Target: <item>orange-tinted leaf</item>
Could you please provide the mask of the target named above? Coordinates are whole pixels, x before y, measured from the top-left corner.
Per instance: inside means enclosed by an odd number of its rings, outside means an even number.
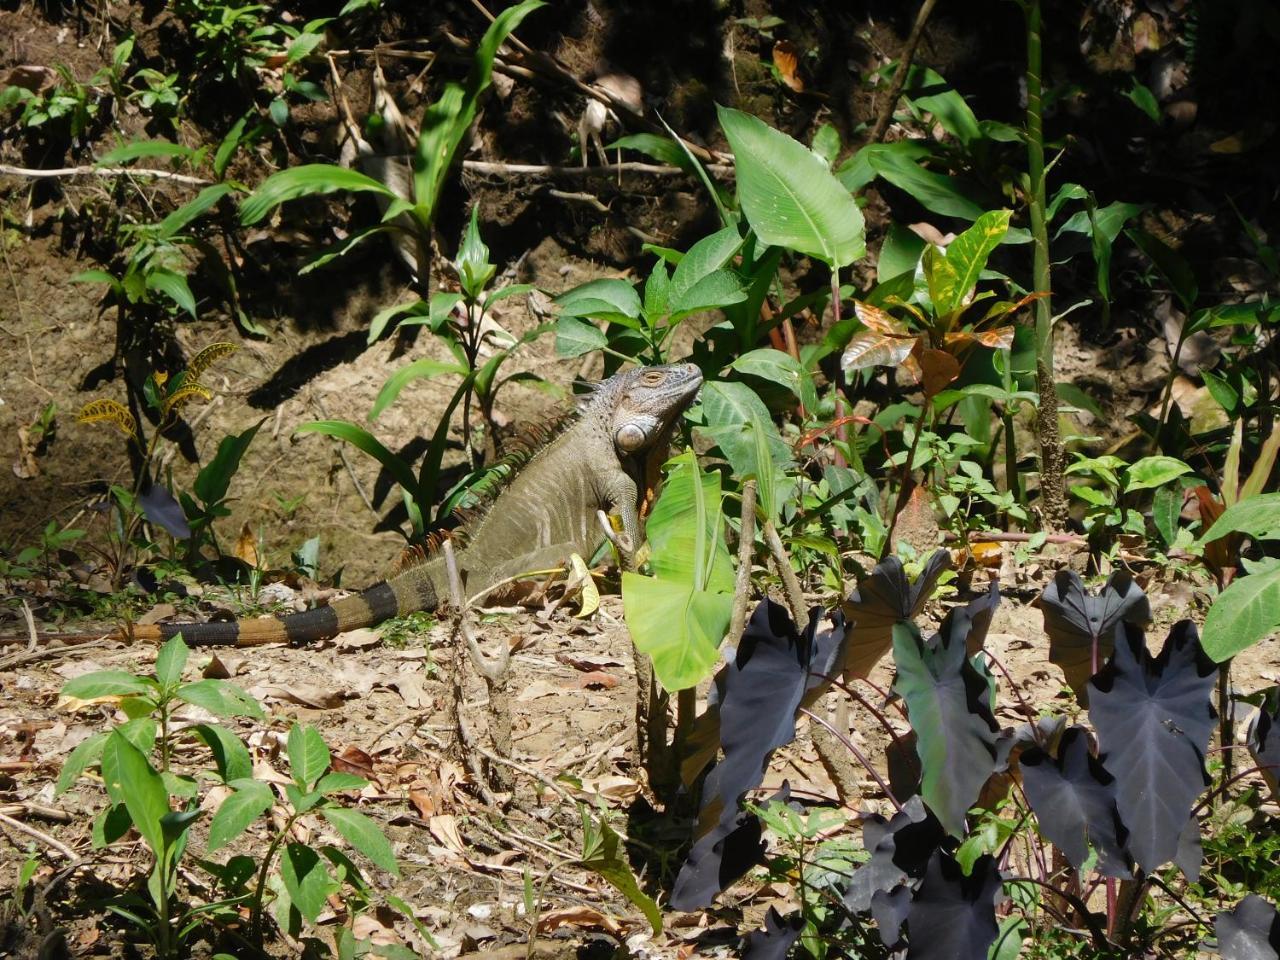
[[[954,356],[944,350],[926,348],[920,352],[920,363],[923,374],[922,381],[926,397],[933,397],[959,376],[960,365]]]
[[[945,335],[944,342],[947,346],[968,346],[975,343],[992,349],[1009,349],[1013,343],[1016,328],[1011,325],[982,331],[961,331]]]
[[[243,525],[237,540],[235,548],[235,555],[249,565],[256,568],[258,565],[259,559],[256,547],[256,538],[247,520]]]
[[[856,335],[849,341],[841,360],[842,366],[847,370],[856,370],[874,366],[895,366],[903,363],[910,354],[916,341],[916,337],[886,336],[874,331],[867,331]]]
[[[916,305],[900,298],[892,295],[885,298],[886,305],[901,307],[909,312],[922,324],[927,324],[927,318],[921,309]]]
[[[868,329],[886,335],[895,335],[900,336],[909,335],[903,323],[883,309],[855,299],[854,303],[856,316]]]
[[[923,373],[921,365],[914,351],[903,359],[902,364],[904,368],[916,383],[920,383],[923,377]]]
[[[796,48],[788,39],[776,42],[772,50],[772,61],[780,77],[787,87],[796,92],[802,92],[804,88],[804,83],[798,72],[799,56]]]
[[[976,564],[983,567],[1000,567],[1003,557],[1003,551],[1000,543],[992,541],[976,541],[969,544],[969,551]]]

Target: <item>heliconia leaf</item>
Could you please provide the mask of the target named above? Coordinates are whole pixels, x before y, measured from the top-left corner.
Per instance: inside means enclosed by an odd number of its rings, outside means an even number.
[[[1256,894],[1249,894],[1238,903],[1234,909],[1219,913],[1215,919],[1214,929],[1218,942],[1218,953],[1226,960],[1276,960],[1280,955],[1280,914],[1274,905]]]
[[[1098,852],[1098,870],[1106,877],[1127,878],[1131,876],[1123,843],[1125,832],[1116,809],[1115,780],[1090,752],[1088,733],[1083,727],[1073,726],[1063,734],[1055,758],[1035,745],[1024,749],[1019,760],[1024,791],[1039,822],[1041,833],[1058,847],[1071,865],[1079,870],[1087,859],[1090,845]]]
[[[952,856],[939,850],[931,858],[919,889],[914,896],[906,921],[908,934],[907,960],[987,960],[988,952],[998,933],[995,911],[997,904],[1004,899],[1002,876],[993,857],[989,855],[980,856],[967,876]]]
[[[851,337],[841,358],[841,365],[846,370],[856,370],[874,366],[896,366],[904,362],[918,341],[914,336],[907,338],[894,335],[884,335],[874,331],[865,331]]]
[[[963,837],[967,812],[977,799],[984,783],[996,767],[996,737],[999,728],[993,716],[987,684],[966,655],[966,626],[973,618],[951,612],[939,635],[926,645],[914,623],[900,622],[892,627],[894,660],[898,671],[893,690],[905,700],[911,725],[917,736],[917,751],[921,764],[921,793],[925,802],[950,834]]]
[[[1272,686],[1265,691],[1263,703],[1251,721],[1246,734],[1246,742],[1255,763],[1259,768],[1274,797],[1280,801],[1280,686]]]
[[[893,643],[892,628],[898,622],[912,620],[919,614],[941,575],[951,564],[950,552],[941,548],[929,558],[915,582],[908,581],[901,560],[892,556],[880,562],[849,596],[842,607],[850,631],[844,669],[865,678]]]
[[[1210,700],[1219,668],[1202,651],[1194,624],[1185,620],[1174,625],[1158,658],[1149,654],[1140,629],[1126,623],[1118,634],[1115,651],[1110,663],[1090,680],[1089,715],[1098,736],[1102,765],[1115,779],[1117,810],[1129,833],[1127,845],[1138,865],[1150,873],[1174,858],[1193,804],[1208,782],[1203,762],[1216,715]]]
[[[739,198],[743,210],[757,236],[765,244],[782,246],[817,258],[834,268],[844,267],[865,254],[864,218],[852,196],[831,172],[826,162],[799,142],[751,115],[719,106],[718,117],[734,155]]]
[[[742,960],[785,960],[792,946],[804,928],[804,920],[802,914],[798,911],[784,919],[772,905],[766,913],[763,930],[752,931],[745,937],[741,955]]]
[[[1100,669],[1111,654],[1117,626],[1122,622],[1142,626],[1150,620],[1150,607],[1146,596],[1126,571],[1116,570],[1096,597],[1088,595],[1078,575],[1072,571],[1059,571],[1041,595],[1040,603],[1044,618],[1044,628],[1050,639],[1050,660],[1062,669],[1068,683],[1082,704],[1087,705],[1088,690],[1087,682],[1093,670],[1095,644],[1097,665]]]

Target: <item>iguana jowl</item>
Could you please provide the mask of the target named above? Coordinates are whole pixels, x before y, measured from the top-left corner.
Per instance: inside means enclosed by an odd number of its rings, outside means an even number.
[[[620,516],[623,530],[619,540],[628,553],[640,543],[639,501],[667,454],[673,427],[699,391],[703,376],[695,365],[680,364],[634,368],[602,381],[583,402],[571,422],[525,464],[467,532],[464,548],[456,555],[468,596],[520,574],[561,564],[573,553],[589,559],[606,539],[596,514],[600,510]],[[449,594],[443,556],[426,558],[384,582],[327,606],[284,616],[230,622],[170,623],[133,627],[135,639],[165,640],[180,632],[187,644],[250,646],[268,643],[314,641],[416,611],[435,609]]]

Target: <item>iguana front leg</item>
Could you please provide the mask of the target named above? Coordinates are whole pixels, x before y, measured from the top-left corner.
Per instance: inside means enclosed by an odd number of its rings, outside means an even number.
[[[622,524],[622,532],[617,535],[615,542],[619,549],[623,570],[632,570],[635,553],[640,543],[640,530],[638,512],[638,492],[634,480],[620,469],[610,480],[605,492],[605,498],[610,512],[618,515]]]

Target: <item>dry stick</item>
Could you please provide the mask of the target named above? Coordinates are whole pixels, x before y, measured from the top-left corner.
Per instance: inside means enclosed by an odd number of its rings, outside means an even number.
[[[6,826],[40,842],[60,854],[72,864],[78,863],[82,858],[72,849],[55,838],[46,833],[28,825],[5,814],[0,813],[0,825]]]
[[[1046,543],[1070,545],[1086,545],[1088,541],[1081,537],[1068,534],[1038,534],[1015,531],[1002,532],[982,531],[969,531],[967,538],[969,542],[981,542],[985,541],[1021,543],[1030,541],[1038,536],[1043,536]],[[954,541],[960,538],[952,532],[946,532],[943,537],[947,541]]]
[[[208,179],[166,171],[142,168],[97,167],[90,165],[49,169],[26,168],[0,164],[0,175],[16,176],[34,179],[61,178],[80,176],[96,176],[105,178],[138,176],[155,179],[167,180],[182,184],[204,186],[213,182]]]
[[[490,720],[489,739],[498,754],[509,756],[511,752],[511,720],[509,699],[506,695],[505,680],[510,664],[510,649],[505,641],[500,641],[498,655],[491,659],[484,655],[474,634],[452,543],[447,538],[442,545],[449,585],[451,601],[457,611],[456,628],[463,636],[470,660],[482,677],[487,687]],[[461,739],[465,740],[467,736],[461,710],[461,680],[456,683],[458,731]],[[489,773],[494,784],[501,790],[509,789],[511,780],[491,767]],[[487,754],[477,743],[471,749]]]
[[[740,640],[745,628],[747,606],[749,601],[756,514],[756,481],[752,479],[745,482],[742,492],[742,508],[738,547],[738,566],[735,583],[734,604],[729,628],[725,640],[735,647]]]
[[[589,167],[479,161],[463,161],[463,170],[475,173],[507,176],[516,175],[532,175],[578,177],[590,177],[605,173],[635,172],[661,176],[672,176],[687,175],[687,171],[677,166],[636,161],[628,161]],[[728,164],[708,164],[703,167],[709,173],[722,176],[733,175],[734,167]]]
[[[892,120],[893,114],[905,84],[915,52],[922,37],[925,26],[937,0],[923,0],[906,43],[899,56],[899,62],[885,100],[881,105],[880,110],[870,136],[869,143],[878,143],[882,141]]]
[[[789,557],[775,527],[770,519],[766,519],[762,526],[764,537],[777,566],[782,580],[789,607],[798,633],[803,634],[809,626],[809,619],[802,589],[791,565]]]

